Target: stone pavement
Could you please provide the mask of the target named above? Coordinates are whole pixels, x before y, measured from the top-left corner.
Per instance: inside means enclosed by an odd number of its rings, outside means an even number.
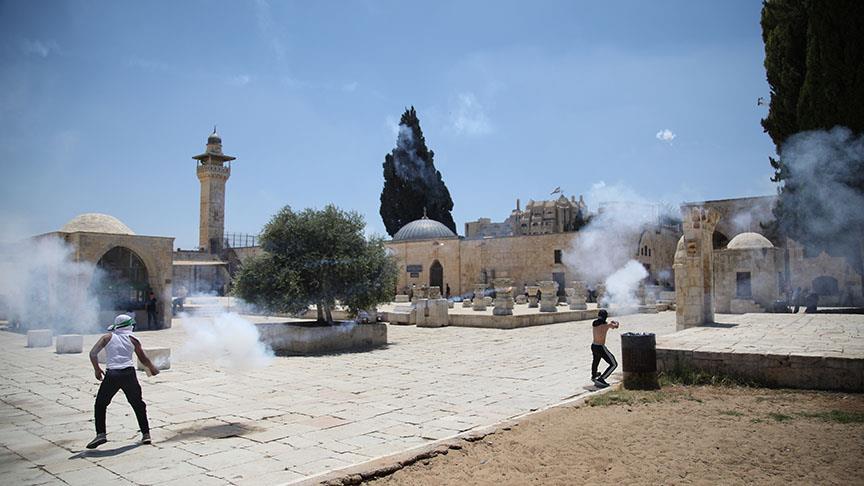
[[[673,334],[657,338],[658,370],[669,369],[682,365],[712,373],[733,375],[773,386],[831,390],[864,391],[864,315],[846,314],[773,314],[756,313],[741,315],[715,315],[716,325],[692,328]]]
[[[151,379],[139,373],[154,438],[153,446],[135,446],[139,436],[133,413],[120,392],[108,410],[108,443],[91,452],[82,448],[94,435],[92,415],[94,397],[98,387],[86,354],[57,356],[52,348],[26,349],[26,336],[0,331],[0,475],[4,484],[27,485],[47,484],[94,485],[153,484],[279,484],[364,462],[542,408],[591,390],[589,377],[591,330],[588,321],[509,330],[462,328],[419,329],[415,327],[389,326],[389,346],[369,352],[307,357],[278,357],[266,368],[247,370],[220,369],[209,363],[172,361],[172,368]],[[621,331],[648,331],[660,335],[674,332],[674,312],[622,317]],[[138,333],[145,347],[170,347],[176,352],[186,338],[183,325],[208,325],[202,322],[174,320],[173,329]],[[608,345],[620,358],[620,340],[612,330]],[[84,337],[86,350],[98,339],[96,335]]]

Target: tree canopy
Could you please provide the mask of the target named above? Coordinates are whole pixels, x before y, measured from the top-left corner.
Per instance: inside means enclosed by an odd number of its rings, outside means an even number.
[[[427,147],[416,112],[413,106],[402,114],[395,148],[386,156],[383,164],[385,184],[380,197],[380,213],[388,234],[392,236],[407,223],[422,218],[425,209],[427,217],[443,224],[456,234],[456,226],[451,214],[453,207],[453,201],[440,173],[434,166],[434,152]]]
[[[299,314],[313,304],[317,307],[319,321],[333,322],[331,311],[337,301],[355,312],[392,299],[396,282],[396,263],[387,255],[381,238],[366,239],[364,235],[365,222],[357,212],[345,212],[330,204],[323,210],[307,209],[298,213],[287,206],[280,210],[263,229],[260,239],[262,253],[245,261],[235,282],[235,294],[248,301],[272,311]]]
[[[766,72],[771,91],[769,113],[761,123],[776,145],[779,158],[769,160],[776,173],[772,179],[780,184],[778,202],[774,209],[775,223],[768,231],[775,237],[788,236],[803,244],[812,252],[824,250],[856,259],[860,268],[860,242],[864,228],[864,219],[845,209],[858,203],[864,188],[864,154],[859,152],[864,131],[864,3],[856,0],[771,0],[763,3],[762,20]]]

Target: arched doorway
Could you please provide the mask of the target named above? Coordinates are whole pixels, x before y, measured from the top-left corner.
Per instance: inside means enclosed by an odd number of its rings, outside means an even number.
[[[98,273],[93,282],[94,291],[97,296],[101,307],[105,310],[132,310],[143,309],[147,293],[150,289],[148,272],[144,263],[136,253],[126,247],[114,247],[103,255],[97,263]]]
[[[443,281],[443,267],[438,260],[435,260],[430,267],[429,280],[429,286],[436,286],[440,288],[443,294],[444,290]]]

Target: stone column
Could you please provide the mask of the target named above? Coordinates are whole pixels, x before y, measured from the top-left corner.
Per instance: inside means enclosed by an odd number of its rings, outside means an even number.
[[[418,286],[414,287],[413,292],[412,303],[416,303],[420,299],[428,299],[428,290],[427,286],[423,285]]]
[[[714,321],[713,299],[714,294],[713,281],[713,232],[720,219],[719,213],[713,209],[693,208],[689,214],[684,215],[683,228],[684,233],[678,243],[674,259],[676,298],[676,326],[678,330],[699,326]]]
[[[570,310],[583,310],[587,309],[586,300],[587,288],[584,281],[571,281],[572,291],[572,296],[568,297],[568,301]]]
[[[473,301],[473,310],[478,311],[485,311],[486,307],[484,299],[484,296],[486,288],[486,284],[475,284],[474,296]]]
[[[513,314],[512,279],[508,278],[497,278],[492,281],[495,288],[496,294],[494,301],[493,315],[498,315],[500,316]]]
[[[558,284],[554,281],[542,281],[538,283],[541,291],[540,306],[540,312],[557,312],[557,296]]]
[[[537,295],[540,288],[537,286],[527,286],[528,297],[529,301],[528,308],[538,308],[538,299]]]

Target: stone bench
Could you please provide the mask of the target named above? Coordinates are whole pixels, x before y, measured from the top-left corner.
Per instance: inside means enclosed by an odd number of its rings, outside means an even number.
[[[49,329],[41,329],[39,330],[33,330],[27,331],[27,347],[29,348],[50,347],[53,343],[53,331]]]
[[[407,294],[397,294],[395,297],[395,302],[398,303],[408,303],[410,300]]]
[[[58,354],[78,354],[83,352],[83,335],[57,335],[55,352]]]
[[[170,348],[144,348],[143,351],[153,364],[158,370],[166,370],[170,369],[170,358],[171,352]],[[144,370],[145,368],[139,359],[137,362],[136,369],[140,370]]]

